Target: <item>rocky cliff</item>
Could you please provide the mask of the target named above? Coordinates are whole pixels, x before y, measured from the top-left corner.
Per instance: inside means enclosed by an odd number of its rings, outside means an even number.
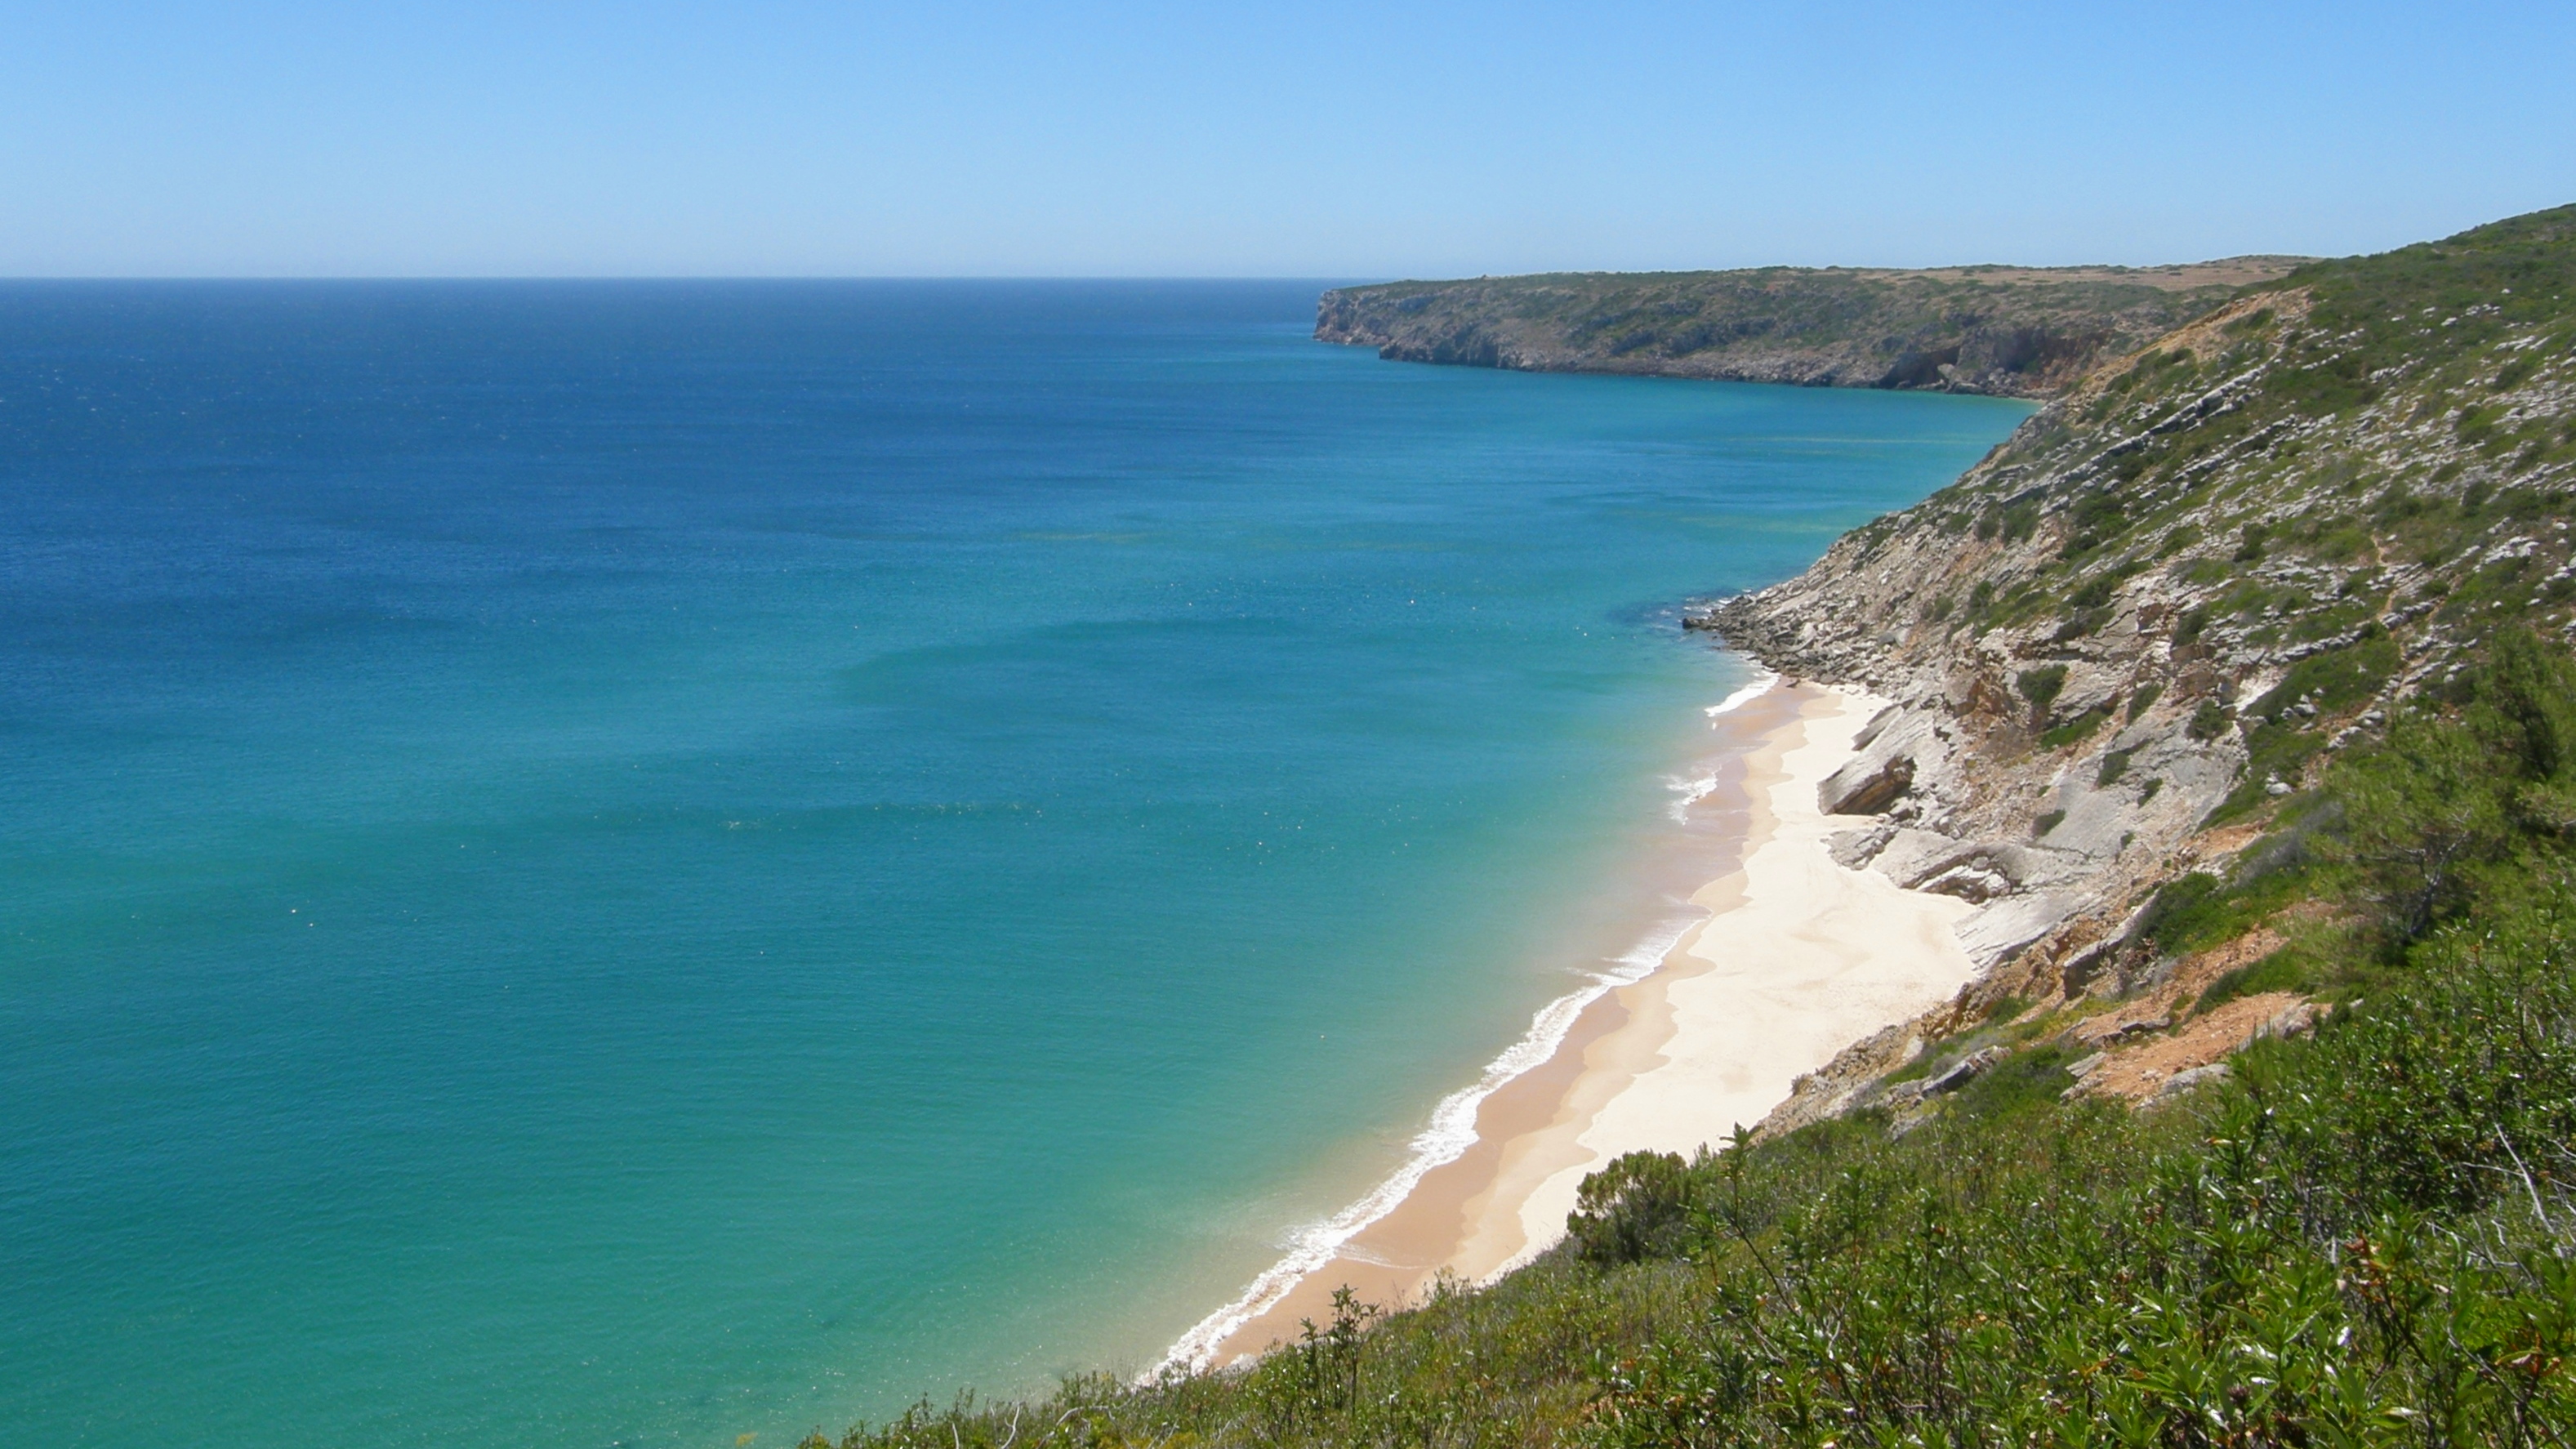
[[[2306,793],[2333,754],[2380,731],[2403,698],[2439,689],[2499,627],[2568,640],[2576,577],[2569,536],[2576,433],[2576,206],[2377,256],[2312,264],[2237,291],[2190,323],[2085,373],[1966,476],[1919,506],[1854,531],[1799,578],[1710,606],[1693,621],[1786,673],[1867,686],[1897,702],[1863,734],[1863,753],[1825,785],[1827,807],[1854,817],[1834,846],[1844,863],[1981,904],[1961,933],[1987,973],[1947,1009],[1856,1046],[1772,1117],[1773,1130],[1866,1104],[1919,1100],[1933,1074],[1892,1086],[1884,1074],[1969,1038],[1992,1015],[2102,1002],[2090,1048],[2150,1024],[2163,1033],[2217,966],[2166,950],[2151,920],[2160,890],[2195,871],[2222,882],[2299,843]],[[2293,997],[2246,1016],[2205,1060],[2296,1015]]]
[[[2251,285],[2281,278],[2302,259],[2246,256],[2225,261],[2152,268],[1765,269],[1665,274],[1564,274],[1354,287],[1328,292],[1320,299],[1315,335],[1323,341],[1376,347],[1388,359],[1533,370],[1628,373],[1811,385],[1935,389],[2030,397],[2052,397],[2106,359],[2129,352]]]

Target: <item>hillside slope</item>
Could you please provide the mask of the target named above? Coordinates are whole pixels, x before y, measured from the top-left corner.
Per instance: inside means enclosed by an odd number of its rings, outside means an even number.
[[[1722,604],[1702,618],[1732,643],[1793,674],[1863,683],[1901,702],[1842,778],[1842,807],[1878,817],[1838,842],[1846,864],[1871,863],[1903,884],[1988,903],[1962,932],[1991,974],[1961,1009],[2127,984],[2158,963],[2129,920],[2150,890],[2186,870],[2215,868],[2312,784],[2335,753],[2382,730],[2393,702],[2465,668],[2465,653],[2509,621],[2564,639],[2576,590],[2568,523],[2576,473],[2576,207],[2378,256],[2305,267],[2086,377],[1948,490],[1845,537],[1798,579]],[[1863,1049],[1803,1091],[1775,1126],[1848,1105],[1848,1090],[1918,1034],[1912,1031]]]
[[[2303,266],[2092,372],[1948,490],[1850,534],[1800,578],[1702,610],[1700,622],[1786,671],[1867,685],[1897,701],[1825,794],[1852,821],[1837,845],[1847,862],[1983,903],[1967,932],[1989,973],[1946,1008],[1855,1047],[1765,1125],[1716,1155],[1630,1154],[1586,1181],[1564,1245],[1502,1281],[1385,1315],[1355,1301],[1249,1369],[1133,1383],[1083,1376],[1042,1404],[928,1406],[841,1442],[890,1449],[1223,1445],[1995,1445],[2564,1445],[2576,1436],[2576,657],[2576,562],[2576,206],[2384,255]]]
[[[1559,274],[1446,282],[1406,282],[1332,290],[1320,298],[1315,336],[1329,342],[1376,347],[1387,359],[1546,371],[1610,372],[1811,385],[1935,389],[2032,397],[2051,396],[2105,358],[2127,352],[2222,301],[2243,285],[2279,278],[2301,259],[2248,257],[2184,266],[2137,268],[1766,269],[1661,274]]]

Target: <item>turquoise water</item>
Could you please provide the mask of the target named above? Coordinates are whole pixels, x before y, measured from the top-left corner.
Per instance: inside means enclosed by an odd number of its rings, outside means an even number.
[[[1268,284],[47,285],[0,288],[0,1408],[15,1444],[548,1445],[775,1443],[968,1383],[1019,1389],[1100,1362],[1137,1367],[1393,1162],[1436,1098],[1471,1079],[1646,901],[1631,869],[1739,664],[1676,634],[1676,603],[1792,573],[1840,529],[1929,492],[2003,436],[2025,409],[1988,400],[1410,368],[1306,340],[1314,287]]]

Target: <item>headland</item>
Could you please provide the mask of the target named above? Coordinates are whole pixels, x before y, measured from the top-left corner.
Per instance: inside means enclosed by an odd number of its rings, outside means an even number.
[[[1570,371],[1860,388],[1931,390],[2043,399],[2058,395],[2093,368],[2136,349],[2254,285],[2279,279],[2304,259],[2278,256],[2248,256],[2200,263],[2144,267],[1761,268],[1731,271],[1624,274],[1578,273],[1390,283],[1330,290],[1319,301],[1315,336],[1321,341],[1373,347],[1390,360],[1542,371]]]

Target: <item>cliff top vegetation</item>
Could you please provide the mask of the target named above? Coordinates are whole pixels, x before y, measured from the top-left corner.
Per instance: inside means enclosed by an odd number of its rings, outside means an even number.
[[[1319,302],[1318,337],[1374,346],[1391,359],[1562,371],[1607,371],[1825,385],[1942,389],[2022,396],[2051,396],[2103,358],[2134,349],[2251,284],[2284,276],[2299,258],[2246,257],[2214,262],[2147,268],[1974,266],[1921,270],[1775,267],[1732,271],[1630,274],[1570,273],[1438,282],[1402,282],[1329,291]]]

